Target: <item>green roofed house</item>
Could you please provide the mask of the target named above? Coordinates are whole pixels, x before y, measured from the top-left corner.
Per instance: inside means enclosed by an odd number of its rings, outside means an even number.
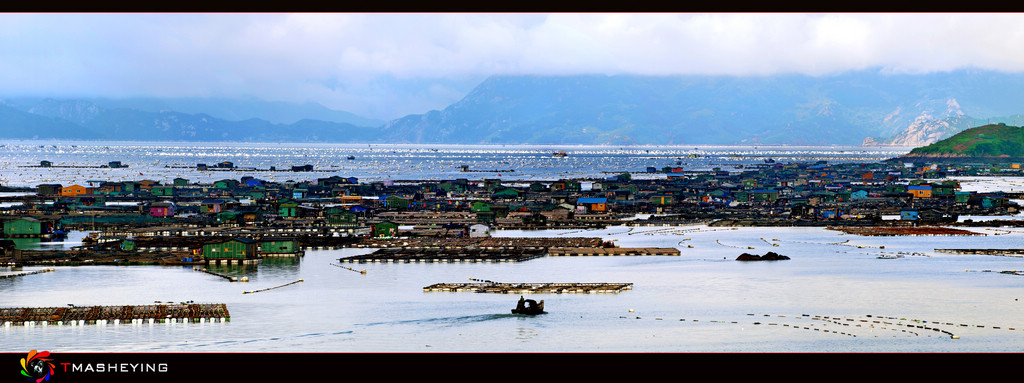
[[[258,259],[257,251],[258,242],[254,240],[246,238],[232,238],[209,243],[203,245],[202,250],[202,254],[205,260],[209,263],[212,261],[218,263],[225,261],[230,264],[233,261],[238,261],[239,263],[251,261]]]
[[[259,241],[258,253],[262,256],[274,255],[281,256],[289,256],[302,255],[302,252],[299,248],[297,241],[291,238],[264,238]]]
[[[969,191],[956,191],[954,194],[955,203],[961,205],[965,205],[969,202],[971,197],[973,193]]]
[[[154,186],[151,190],[152,195],[157,196],[175,196],[175,188],[172,186]]]
[[[298,213],[299,203],[292,199],[283,199],[278,204],[278,212],[279,216],[284,217],[297,217]]]
[[[119,246],[121,250],[129,251],[133,251],[136,250],[137,246],[136,241],[137,240],[129,238],[127,239],[123,239],[120,244]]]
[[[671,205],[673,202],[673,196],[666,194],[658,194],[650,196],[650,203],[657,205]]]
[[[229,179],[223,179],[214,182],[214,187],[218,189],[227,189],[236,187],[238,185],[238,181],[237,180]]]
[[[61,184],[41,184],[37,186],[37,195],[59,195],[63,187]]]
[[[487,212],[491,211],[491,205],[485,202],[479,201],[475,201],[471,203],[471,211],[476,213],[483,212]]]
[[[492,198],[501,199],[517,199],[522,197],[522,192],[516,189],[512,188],[506,188],[496,192],[492,194]]]
[[[47,230],[47,226],[43,221],[29,217],[24,217],[9,221],[8,221],[3,224],[3,229],[5,237],[35,237],[42,236]]]
[[[358,217],[356,213],[343,207],[331,207],[324,210],[324,214],[328,225],[341,226],[354,226],[358,225]]]
[[[385,205],[386,207],[402,209],[406,209],[410,207],[410,204],[408,199],[395,196],[387,196],[385,199]]]
[[[372,232],[371,236],[377,238],[385,238],[396,237],[398,233],[398,226],[395,222],[385,221],[376,224],[372,226]]]

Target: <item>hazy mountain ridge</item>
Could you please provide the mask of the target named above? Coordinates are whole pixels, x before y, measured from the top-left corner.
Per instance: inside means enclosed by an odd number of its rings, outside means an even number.
[[[1024,75],[967,70],[929,75],[888,75],[869,71],[818,77],[793,75],[756,77],[702,76],[497,76],[487,79],[462,100],[444,109],[391,121],[383,127],[389,141],[416,143],[440,143],[454,140],[463,143],[509,143],[510,137],[521,143],[592,144],[860,144],[918,145],[928,143],[971,126],[963,121],[999,121],[1002,116],[1019,113],[1024,99],[1013,90],[1024,83]]]
[[[468,144],[707,144],[882,145],[923,146],[973,126],[999,122],[1019,124],[1024,107],[1024,95],[1016,91],[1024,85],[1024,75],[986,71],[966,70],[924,75],[888,75],[872,70],[817,77],[798,75],[758,76],[640,76],[636,75],[494,76],[486,79],[457,102],[441,110],[433,110],[385,122],[356,118],[369,126],[328,120],[350,118],[354,115],[313,104],[289,104],[254,100],[137,98],[121,100],[88,98],[74,99],[17,98],[0,100],[0,123],[16,127],[3,130],[3,138],[41,138],[205,141],[423,143]]]
[[[18,128],[3,129],[3,138],[24,139],[90,139],[156,141],[195,141],[308,142],[335,142],[375,140],[374,128],[356,126],[348,123],[302,120],[292,124],[277,124],[255,118],[238,121],[230,121],[203,114],[191,114],[172,111],[152,112],[126,108],[104,108],[91,101],[80,99],[63,100],[44,99],[33,101],[17,100],[0,102],[0,120],[5,125]]]
[[[80,98],[64,99],[33,97],[21,97],[0,101],[13,107],[32,113],[79,122],[71,116],[72,108],[88,108],[93,115],[100,110],[128,109],[146,112],[177,112],[187,114],[204,114],[227,121],[243,121],[253,119],[259,119],[278,124],[291,124],[304,119],[308,119],[352,124],[358,126],[381,126],[385,120],[366,118],[349,112],[330,109],[315,103],[292,103],[260,100],[255,98],[241,99],[209,98],[160,98],[138,97],[118,99],[108,98]]]

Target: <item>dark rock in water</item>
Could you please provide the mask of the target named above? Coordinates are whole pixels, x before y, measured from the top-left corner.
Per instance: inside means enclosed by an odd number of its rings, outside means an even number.
[[[756,255],[745,253],[742,254],[736,258],[736,260],[741,261],[746,261],[761,260],[761,256],[760,255]]]
[[[753,254],[744,253],[739,256],[736,260],[741,261],[754,261],[777,260],[789,260],[789,257],[772,252],[769,252],[762,256]]]

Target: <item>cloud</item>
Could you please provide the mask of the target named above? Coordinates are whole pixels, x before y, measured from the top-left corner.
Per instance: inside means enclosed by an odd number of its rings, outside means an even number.
[[[381,14],[346,13],[138,14],[47,14],[15,13],[0,15],[0,87],[10,94],[134,96],[253,96],[270,100],[315,101],[334,108],[393,119],[393,114],[425,112],[414,108],[441,108],[453,102],[486,76],[501,74],[645,74],[764,75],[782,73],[824,74],[871,68],[894,72],[944,71],[968,67],[1008,71],[1024,71],[1024,24],[1018,14],[875,14],[645,13]]]

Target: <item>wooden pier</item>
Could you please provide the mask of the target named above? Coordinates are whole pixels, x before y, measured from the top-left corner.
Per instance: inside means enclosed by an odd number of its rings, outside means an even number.
[[[547,293],[551,294],[572,293],[618,293],[624,290],[632,290],[632,283],[483,283],[472,282],[468,283],[438,283],[423,288],[424,292],[463,292],[486,293],[515,294],[528,294]]]
[[[45,325],[52,324],[59,325],[112,324],[127,323],[135,324],[150,323],[184,323],[223,322],[230,321],[230,315],[225,304],[182,304],[129,305],[121,306],[78,306],[31,308],[0,308],[0,321],[4,326],[19,325]]]

